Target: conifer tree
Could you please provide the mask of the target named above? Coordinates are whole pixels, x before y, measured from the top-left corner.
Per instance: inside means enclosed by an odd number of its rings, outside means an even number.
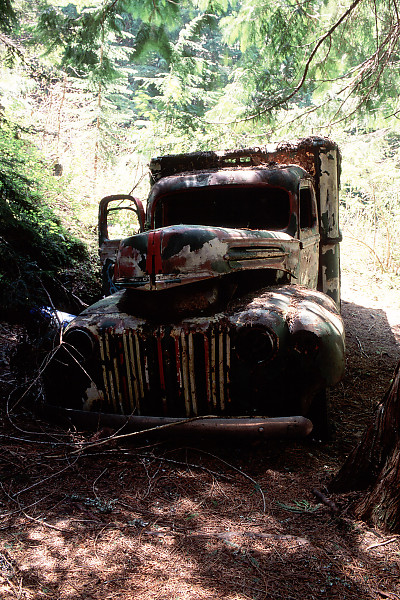
[[[221,23],[226,43],[239,45],[241,52],[237,65],[233,68],[230,85],[209,117],[209,121],[230,122],[262,120],[274,122],[280,110],[280,120],[286,116],[290,119],[297,115],[317,124],[332,123],[359,116],[362,111],[382,110],[387,118],[398,112],[397,74],[399,61],[398,46],[400,31],[399,11],[395,0],[354,0],[346,6],[331,2],[322,3],[318,0],[307,0],[301,4],[285,2],[272,3],[265,0],[243,0]],[[226,110],[231,96],[236,96],[235,111]]]
[[[16,17],[12,4],[10,0],[0,0],[0,31],[6,33],[10,33],[13,25],[15,23]]]

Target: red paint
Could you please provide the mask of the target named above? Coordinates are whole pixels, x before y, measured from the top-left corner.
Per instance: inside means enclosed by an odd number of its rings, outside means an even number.
[[[159,366],[160,384],[162,392],[163,391],[165,391],[166,387],[165,380],[163,363],[162,348],[161,338],[159,336],[157,339],[157,347]]]
[[[164,272],[163,271],[162,266],[161,249],[161,245],[162,231],[158,230],[150,232],[149,231],[148,242],[146,264],[146,273],[150,275]]]

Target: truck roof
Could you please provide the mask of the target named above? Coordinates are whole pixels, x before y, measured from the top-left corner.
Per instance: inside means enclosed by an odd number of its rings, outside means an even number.
[[[186,171],[163,177],[158,181],[153,186],[148,199],[150,206],[153,200],[167,193],[187,190],[189,188],[200,188],[204,187],[208,188],[218,186],[258,186],[267,185],[276,187],[280,187],[292,192],[296,192],[301,179],[309,178],[308,173],[302,168],[296,165],[279,165],[276,163],[268,163],[266,166],[217,169],[202,170],[196,171]]]
[[[313,136],[293,141],[241,149],[218,151],[197,152],[162,156],[151,159],[150,166],[151,175],[153,183],[166,176],[187,172],[222,169],[236,169],[246,167],[265,167],[272,163],[298,165],[304,168],[311,176],[315,175],[316,168],[315,161],[319,152],[338,149],[337,144],[327,138]]]

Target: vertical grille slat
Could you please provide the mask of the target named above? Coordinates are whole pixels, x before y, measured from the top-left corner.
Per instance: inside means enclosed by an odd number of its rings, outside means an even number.
[[[132,409],[131,405],[129,406],[130,401],[134,396],[132,381],[132,372],[128,365],[132,363],[131,357],[127,363],[126,374],[127,390],[125,391],[125,395],[124,399],[127,406]],[[125,331],[122,336],[123,340],[124,356],[126,357],[130,357],[130,353],[128,335]]]
[[[190,399],[189,376],[188,354],[187,345],[187,341],[186,336],[183,332],[180,337],[181,337],[181,360],[183,379],[183,386],[184,398],[185,402],[186,416],[189,416],[191,412]]]
[[[162,327],[155,329],[152,335],[147,332],[145,337],[140,331],[117,331],[111,328],[101,332],[99,336],[99,345],[104,394],[109,410],[125,414],[150,415],[185,416],[189,417],[204,414],[223,414],[230,400],[230,377],[231,353],[230,330],[222,326],[213,325],[204,331],[173,329]]]
[[[142,368],[141,363],[140,350],[139,339],[137,333],[134,334],[135,341],[136,359],[136,363],[139,376],[140,392],[140,398],[144,398],[144,381]]]
[[[129,364],[131,368],[126,369],[132,374],[133,386],[133,392],[130,398],[130,404],[131,412],[141,416],[140,398],[143,397],[139,393],[139,381],[137,365],[138,364],[137,357],[135,353],[133,341],[131,332],[128,332],[129,348],[129,352],[126,354],[129,358]]]
[[[175,356],[176,364],[177,376],[177,380],[179,388],[179,392],[182,393],[183,389],[183,379],[181,365],[181,356],[179,344],[179,337],[175,336],[174,335]]]
[[[115,388],[116,398],[120,411],[123,415],[125,413],[124,400],[125,395],[124,392],[124,382],[126,382],[126,377],[123,366],[127,363],[123,359],[122,345],[122,341],[120,337],[113,336],[114,354],[114,360]]]
[[[205,334],[204,339],[204,348],[205,370],[206,386],[207,402],[208,412],[212,412],[212,388],[211,384],[210,355],[210,347],[208,338]]]
[[[231,355],[231,341],[229,333],[227,333],[226,336],[226,367],[225,371],[226,379],[226,389],[228,393],[227,398],[227,402],[231,404],[230,389],[230,377]]]
[[[225,409],[225,391],[224,362],[224,336],[222,332],[219,332],[218,337],[218,369],[219,389],[219,393],[220,407],[223,412]]]
[[[211,340],[210,366],[210,379],[212,398],[212,405],[214,410],[218,409],[217,408],[217,396],[216,373],[216,344],[215,335],[212,335]]]
[[[111,356],[110,351],[109,337],[107,333],[105,333],[104,336],[103,344],[101,344],[101,351],[103,356],[104,374],[104,381],[105,389],[108,390],[108,397],[111,401],[114,412],[118,412],[117,407],[114,384],[114,373],[111,367],[114,361]]]
[[[192,415],[197,416],[198,414],[197,399],[196,387],[195,372],[195,363],[193,339],[193,333],[190,332],[188,336],[188,342],[189,374],[190,388],[192,411]]]
[[[144,365],[144,376],[146,387],[146,389],[149,393],[150,389],[150,385],[149,368],[149,363],[147,351],[143,353]]]
[[[104,347],[103,340],[100,336],[99,338],[99,347],[101,362],[101,366],[103,382],[105,393],[105,398],[109,398],[110,394],[110,390],[108,385],[108,381],[106,363]]]

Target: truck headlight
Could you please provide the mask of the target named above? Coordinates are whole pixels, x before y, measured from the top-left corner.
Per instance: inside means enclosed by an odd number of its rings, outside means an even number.
[[[235,352],[239,360],[254,364],[262,364],[272,359],[276,352],[277,348],[277,340],[273,333],[266,329],[258,326],[245,326],[238,330],[234,345]]]
[[[311,331],[304,330],[296,332],[292,335],[291,342],[291,347],[294,352],[311,357],[315,355],[318,351],[320,346],[320,339],[315,333]]]
[[[70,355],[72,359],[81,363],[83,362],[92,355],[94,347],[93,339],[90,333],[83,329],[79,328],[73,328],[66,332],[63,338],[65,349]]]

